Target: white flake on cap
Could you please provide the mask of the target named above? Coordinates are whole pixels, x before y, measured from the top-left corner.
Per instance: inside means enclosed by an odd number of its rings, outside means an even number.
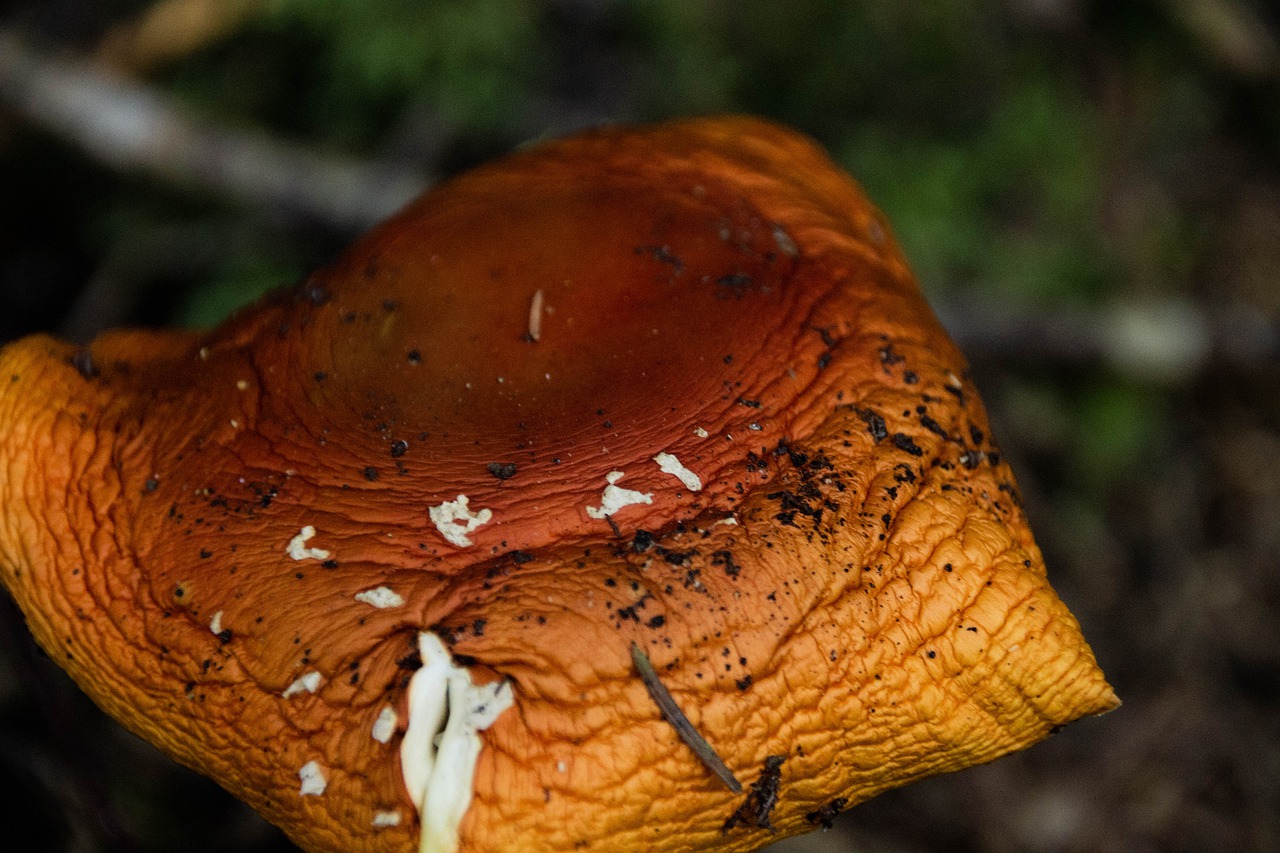
[[[312,671],[301,676],[289,685],[282,694],[282,698],[291,698],[304,692],[309,693],[315,693],[319,687],[322,679],[321,674],[317,671]]]
[[[473,684],[468,669],[455,665],[450,654],[436,634],[421,632],[418,639],[422,667],[412,676],[408,689],[409,721],[401,745],[400,757],[404,784],[419,813],[422,828],[418,853],[454,853],[458,847],[458,829],[471,800],[474,771],[483,745],[479,735],[515,702],[510,683],[503,681],[478,686]]]
[[[293,560],[300,561],[305,559],[326,560],[331,556],[330,551],[323,549],[306,547],[306,543],[316,535],[315,526],[308,525],[303,527],[297,535],[291,539],[287,546],[287,553]]]
[[[311,795],[319,796],[323,794],[327,786],[327,780],[318,762],[312,760],[301,767],[298,774],[301,781],[300,794],[304,796]]]
[[[402,606],[405,602],[401,596],[388,587],[380,586],[375,588],[358,593],[354,596],[356,600],[380,609]]]
[[[659,465],[661,471],[674,476],[681,481],[684,486],[692,491],[700,491],[703,485],[700,478],[693,472],[686,467],[671,453],[661,452],[651,458]]]
[[[780,224],[773,224],[772,233],[775,243],[782,253],[788,257],[793,258],[799,254],[799,249],[793,238],[789,234]]]
[[[600,507],[587,507],[586,512],[591,518],[602,519],[612,515],[625,506],[652,503],[652,493],[644,493],[619,487],[615,484],[625,476],[623,472],[615,470],[609,472],[606,476],[607,485],[603,492]]]
[[[388,704],[380,712],[372,728],[372,738],[381,743],[387,743],[395,732],[398,722],[397,712]]]
[[[454,501],[447,501],[438,506],[434,506],[429,509],[429,516],[442,536],[452,544],[458,547],[468,547],[473,544],[468,534],[492,520],[492,510],[486,508],[474,513],[468,508],[469,498],[464,495],[458,495]]]
[[[223,630],[222,621],[223,611],[219,610],[212,615],[209,627],[211,632],[216,635],[222,634]]]
[[[534,294],[531,301],[528,328],[528,335],[531,340],[535,342],[539,341],[541,337],[541,324],[543,312],[544,296],[542,289],[537,289]]]
[[[395,827],[400,825],[401,817],[398,811],[393,810],[389,811],[380,811],[375,813],[371,824],[376,828]]]

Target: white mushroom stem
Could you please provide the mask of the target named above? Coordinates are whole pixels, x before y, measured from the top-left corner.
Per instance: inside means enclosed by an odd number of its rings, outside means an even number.
[[[405,786],[419,812],[421,827],[419,853],[455,853],[459,846],[458,829],[471,801],[474,772],[482,746],[479,732],[489,727],[515,701],[508,681],[476,686],[466,668],[455,665],[448,650],[436,635],[424,631],[418,636],[422,666],[411,679],[408,690],[409,720],[401,746],[401,765]]]
[[[413,803],[421,811],[427,788],[434,766],[436,749],[433,740],[443,726],[447,709],[447,687],[449,671],[452,667],[451,657],[437,636],[424,632],[419,635],[419,647],[422,665],[411,678],[408,689],[408,723],[400,748],[403,780]]]

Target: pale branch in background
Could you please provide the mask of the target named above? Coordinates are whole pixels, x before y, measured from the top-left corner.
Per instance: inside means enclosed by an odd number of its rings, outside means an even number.
[[[974,358],[1047,361],[1063,364],[1105,363],[1120,374],[1143,381],[1170,384],[1187,381],[1214,364],[1246,369],[1274,364],[1280,356],[1280,333],[1274,321],[1252,306],[1241,304],[1206,306],[1175,298],[1161,298],[1069,309],[1001,302],[993,298],[964,300],[937,298],[931,300],[941,321],[962,348]]]
[[[320,153],[256,132],[223,126],[199,117],[173,98],[86,62],[50,56],[28,46],[18,33],[0,28],[0,99],[28,120],[80,147],[95,159],[117,169],[145,171],[166,180],[197,185],[209,192],[351,230],[362,230],[393,212],[428,186],[432,180],[399,164],[380,164]]]

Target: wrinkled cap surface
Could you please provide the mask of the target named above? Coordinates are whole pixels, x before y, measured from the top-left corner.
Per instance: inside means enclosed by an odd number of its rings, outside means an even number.
[[[1039,741],[1058,726],[1116,704],[1073,618],[1053,592],[965,363],[929,311],[880,215],[811,142],[778,127],[742,118],[594,131],[512,155],[433,190],[296,288],[247,309],[213,332],[115,332],[81,349],[41,336],[7,346],[0,358],[0,572],[42,646],[114,717],[255,806],[308,850],[415,851],[420,819],[406,789],[400,753],[422,632],[438,638],[478,686],[505,681],[513,702],[485,730],[457,840],[460,850],[750,849],[814,826],[889,787],[985,761]],[[660,713],[632,660],[634,641],[691,722],[745,786],[737,795],[708,772]]]

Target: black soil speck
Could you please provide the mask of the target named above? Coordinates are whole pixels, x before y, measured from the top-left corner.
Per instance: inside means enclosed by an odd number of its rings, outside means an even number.
[[[786,755],[769,755],[766,759],[759,778],[751,787],[744,802],[724,824],[723,832],[727,833],[737,826],[757,827],[775,831],[769,819],[770,814],[778,800],[781,772],[781,768],[785,760]]]
[[[316,306],[322,305],[329,300],[329,294],[328,290],[324,285],[315,283],[304,283],[301,295],[303,299]]]
[[[922,456],[924,451],[916,444],[911,437],[903,433],[894,433],[892,437],[892,442],[897,448],[914,456]]]
[[[857,413],[867,426],[869,433],[877,443],[888,437],[888,432],[886,423],[883,417],[870,409],[856,409]]]
[[[517,471],[517,467],[515,463],[508,462],[504,463],[496,462],[491,462],[487,464],[487,469],[490,474],[502,482],[515,476]]]
[[[879,350],[880,361],[883,365],[888,366],[899,364],[905,361],[904,357],[894,352],[891,344],[889,344]]]
[[[95,362],[89,349],[81,347],[71,358],[70,361],[71,365],[75,368],[82,378],[87,380],[95,378],[101,373]]]
[[[752,277],[744,273],[734,273],[719,277],[715,282],[719,287],[723,288],[737,298],[741,298],[753,283]]]
[[[848,802],[847,798],[836,798],[812,812],[806,814],[806,820],[813,825],[819,825],[825,830],[831,828],[835,819],[844,809]]]
[[[920,417],[921,424],[928,430],[945,439],[949,437],[946,431],[937,421],[927,414],[921,412]]]
[[[737,577],[741,570],[739,565],[735,562],[731,551],[727,550],[719,550],[711,553],[711,559],[712,565],[722,567],[726,575],[730,577]]]

